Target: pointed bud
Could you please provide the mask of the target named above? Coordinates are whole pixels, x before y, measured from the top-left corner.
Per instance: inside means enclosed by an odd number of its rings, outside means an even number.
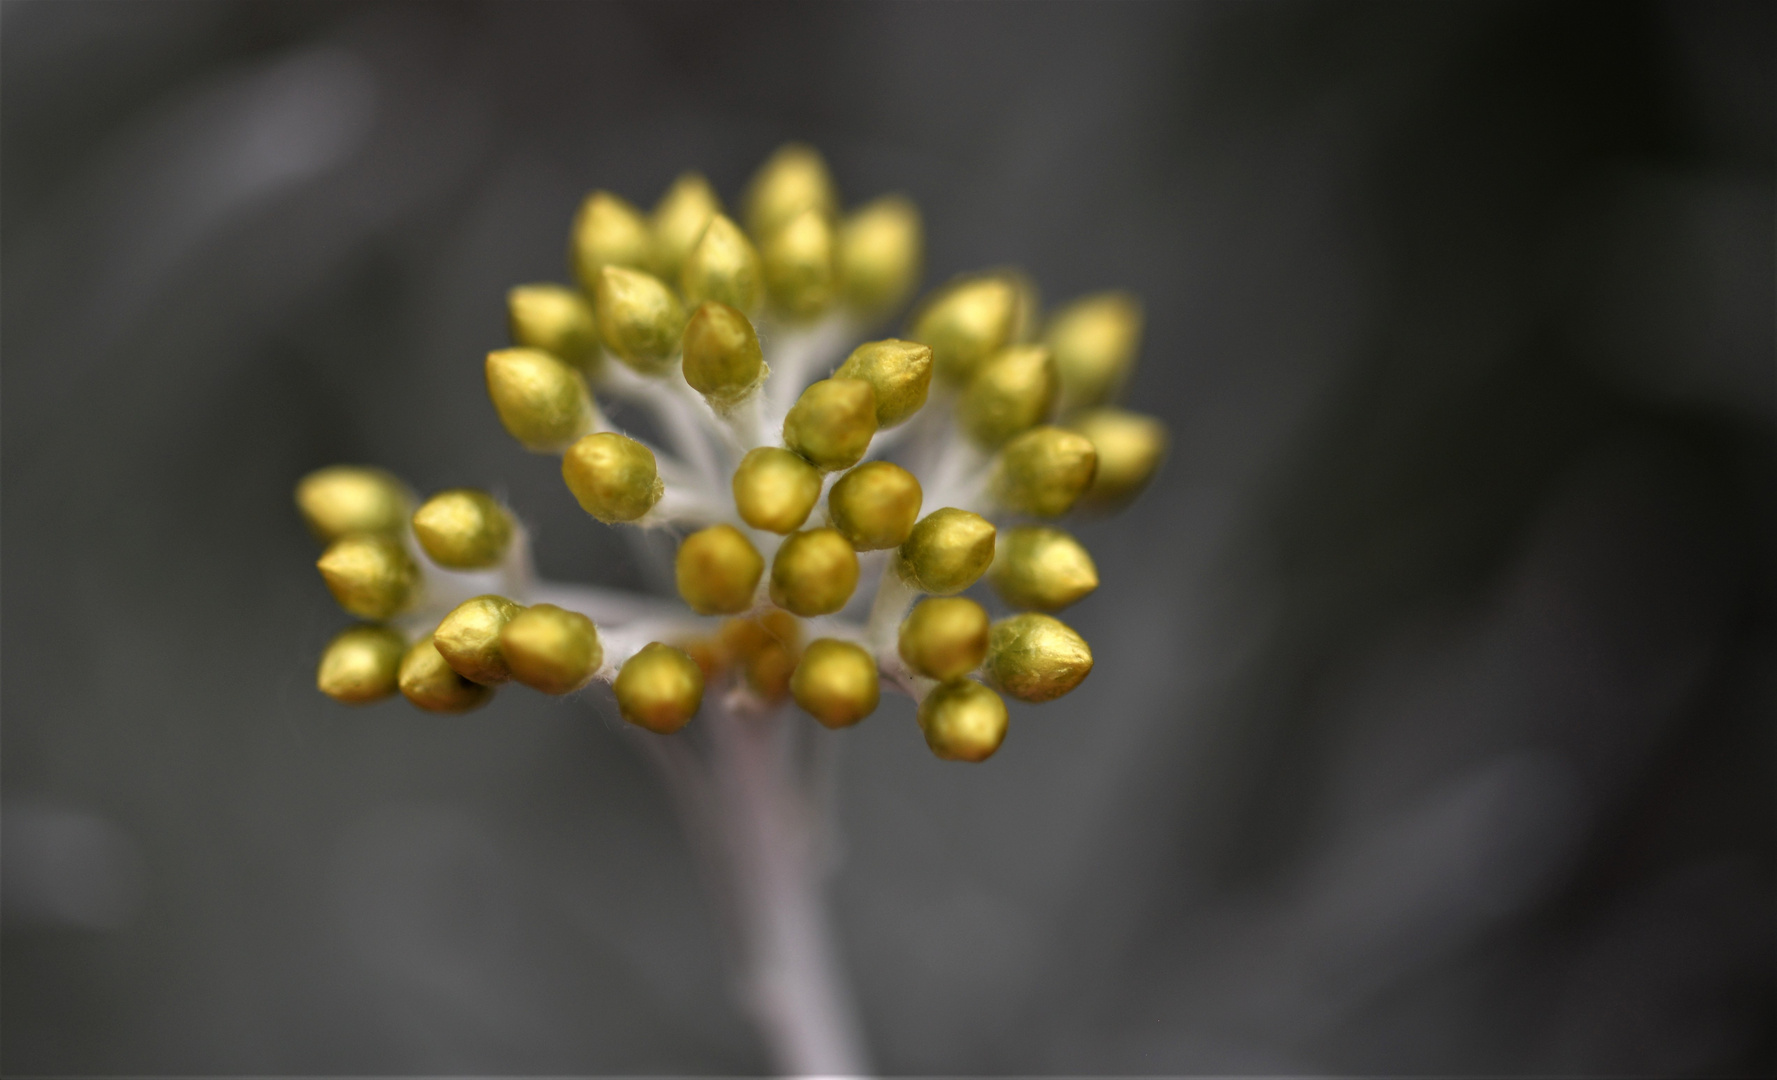
[[[785,610],[805,617],[832,614],[842,609],[855,591],[859,575],[859,563],[854,549],[837,530],[828,527],[793,533],[780,545],[772,564],[769,591],[771,600]]]
[[[491,699],[493,691],[490,687],[469,681],[454,671],[434,645],[431,636],[427,635],[408,650],[401,663],[398,678],[400,692],[415,706],[428,711],[440,713],[463,713],[478,708]]]
[[[335,599],[345,611],[360,617],[375,620],[386,619],[402,610],[411,598],[419,581],[419,569],[400,542],[386,535],[354,534],[335,541],[322,554],[317,565]]]
[[[712,220],[683,263],[678,279],[687,302],[694,304],[712,300],[727,304],[747,313],[756,313],[763,298],[764,288],[763,270],[758,252],[746,235],[731,219],[718,213]]]
[[[976,682],[962,680],[935,687],[920,704],[917,717],[930,749],[940,759],[977,763],[990,757],[1003,742],[1008,722],[1006,705],[992,690]]]
[[[831,219],[817,211],[809,209],[763,238],[760,247],[760,258],[767,293],[774,305],[794,318],[805,319],[818,314],[833,302],[837,289],[837,239]]]
[[[602,432],[586,436],[574,443],[563,458],[562,471],[566,484],[584,510],[604,524],[613,524],[634,521],[645,515],[662,497],[664,489],[653,453],[641,443],[615,432]]]
[[[985,673],[997,687],[1014,697],[1027,702],[1045,702],[1067,694],[1086,678],[1093,666],[1091,651],[1081,636],[1059,620],[1045,614],[1025,613],[1001,620],[992,625]]]
[[[488,393],[506,430],[527,449],[536,452],[557,452],[585,432],[592,422],[591,396],[580,373],[548,353],[528,348],[509,348],[488,353],[485,370]]]
[[[512,617],[500,631],[500,650],[513,678],[520,683],[547,694],[560,695],[579,689],[591,681],[603,662],[603,651],[593,622],[583,614],[548,604],[535,604]]]
[[[791,677],[790,688],[797,704],[826,728],[837,729],[853,725],[870,715],[880,702],[880,683],[876,663],[867,651],[856,644],[831,638],[821,638],[810,643]]]
[[[1051,320],[1044,336],[1055,356],[1061,382],[1064,408],[1071,409],[1103,403],[1119,389],[1139,350],[1143,318],[1140,303],[1128,293],[1106,292],[1081,298],[1063,308]]]
[[[819,498],[822,487],[821,473],[801,457],[787,450],[771,447],[759,447],[748,452],[734,473],[731,485],[738,514],[751,527],[779,534],[787,534],[801,528]]]
[[[1022,526],[1008,530],[1000,540],[998,553],[988,575],[991,583],[1002,598],[1011,606],[1048,611],[1059,610],[1081,599],[1096,589],[1099,583],[1096,567],[1088,551],[1074,537],[1060,530],[1034,526]]]
[[[397,692],[399,666],[407,648],[406,640],[394,629],[379,625],[358,625],[343,631],[329,643],[318,666],[317,685],[321,692],[337,701],[347,704],[364,704],[385,698]]]
[[[1057,516],[1069,510],[1091,484],[1096,466],[1096,454],[1090,441],[1077,433],[1054,427],[1038,427],[1014,438],[1002,448],[997,458],[992,482],[995,495],[1008,509],[1039,516]]]
[[[962,279],[951,284],[926,301],[914,317],[910,337],[931,347],[937,376],[954,384],[964,384],[987,358],[1013,341],[1021,301],[1016,284],[998,275]]]
[[[720,200],[706,179],[700,173],[688,172],[678,177],[656,206],[653,215],[655,242],[655,268],[669,281],[677,280],[681,266],[698,242],[713,217],[722,211]]]
[[[645,269],[651,266],[653,257],[653,237],[647,221],[636,207],[620,197],[606,191],[595,191],[586,197],[575,216],[571,232],[570,260],[578,281],[588,294],[594,293],[602,270],[608,266],[639,268]]]
[[[975,601],[960,597],[938,597],[925,599],[916,605],[899,628],[898,653],[911,670],[921,675],[941,681],[958,679],[979,667],[987,654],[989,639],[989,621],[986,611]]]
[[[861,379],[870,383],[876,396],[876,411],[878,428],[888,428],[900,424],[915,414],[926,403],[932,375],[932,350],[926,345],[897,339],[888,339],[859,346],[839,368],[834,377]]]
[[[603,269],[597,279],[596,302],[598,326],[606,346],[629,367],[645,374],[659,373],[665,363],[678,348],[686,320],[684,310],[677,296],[659,279],[643,271],[612,266]]]
[[[907,540],[918,518],[923,496],[919,481],[904,468],[888,462],[874,461],[854,467],[835,483],[828,495],[829,516],[833,525],[859,552],[897,547]]]
[[[319,541],[329,542],[354,533],[399,534],[406,519],[410,502],[405,486],[389,473],[371,467],[333,466],[311,472],[303,477],[296,488],[295,501],[309,529]]]
[[[470,489],[453,489],[434,495],[413,514],[412,525],[416,539],[429,557],[440,566],[460,570],[484,569],[497,565],[505,555],[513,536],[513,523],[510,514],[487,493]]]
[[[783,436],[787,446],[823,471],[835,471],[855,465],[864,455],[876,430],[876,406],[874,392],[869,382],[859,379],[835,378],[818,381],[806,388],[786,416],[783,426]]]
[[[744,197],[745,219],[748,231],[757,238],[769,235],[804,211],[812,210],[827,216],[835,214],[838,207],[837,193],[825,162],[817,151],[803,144],[791,143],[780,147],[761,167],[752,180]]]
[[[690,534],[680,544],[675,563],[677,587],[680,595],[695,612],[706,615],[740,613],[752,608],[756,589],[764,571],[764,560],[744,534],[730,525],[718,524]]]
[[[1145,487],[1165,457],[1169,437],[1165,425],[1156,418],[1109,407],[1091,410],[1072,418],[1067,425],[1091,441],[1095,449],[1098,463],[1095,478],[1085,497],[1085,503],[1098,507],[1113,506],[1130,500]]]
[[[470,681],[485,685],[494,685],[507,681],[511,675],[500,646],[501,632],[511,619],[524,610],[521,605],[498,595],[483,595],[463,602],[442,620],[432,636],[435,647],[454,671]]]
[[[997,447],[1016,435],[1045,421],[1052,410],[1058,387],[1055,365],[1049,350],[1044,346],[1020,345],[1002,350],[983,364],[965,390],[957,405],[959,423],[974,440],[985,447]]]
[[[846,218],[840,231],[840,275],[847,303],[862,311],[873,312],[889,310],[904,301],[917,283],[923,269],[923,227],[916,204],[902,195],[889,195],[870,202]]]
[[[983,517],[968,511],[946,507],[931,513],[917,523],[908,539],[899,550],[897,563],[905,580],[925,592],[937,595],[955,594],[973,584],[990,565],[994,557],[995,527]]]
[[[585,373],[595,372],[600,358],[600,347],[591,306],[581,293],[558,285],[542,283],[517,286],[508,291],[508,315],[510,332],[514,345],[545,351]]]
[[[716,412],[725,412],[752,394],[767,374],[758,338],[753,326],[742,312],[724,303],[709,301],[699,306],[686,327],[683,338],[682,372],[687,383],[702,394]]]
[[[655,641],[645,646],[623,664],[612,686],[621,716],[628,722],[660,734],[672,733],[683,727],[696,713],[701,703],[704,688],[702,672],[694,660],[683,651]]]

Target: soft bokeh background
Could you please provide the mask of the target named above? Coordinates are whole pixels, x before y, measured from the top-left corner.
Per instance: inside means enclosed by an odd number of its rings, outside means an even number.
[[[649,204],[680,169],[701,167],[731,201],[755,164],[787,137],[819,144],[850,201],[904,189],[926,210],[932,280],[988,264],[1023,264],[1053,300],[1122,285],[1147,298],[1148,345],[1129,397],[1176,433],[1166,473],[1127,516],[1083,527],[1107,583],[1069,616],[1098,651],[1095,676],[1062,704],[1017,712],[1005,750],[981,769],[934,762],[901,702],[846,735],[837,915],[878,1064],[891,1073],[1764,1073],[1777,1066],[1774,537],[1773,8],[1767,4],[323,5],[82,2],[2,7],[4,928],[0,1067],[9,1073],[751,1072],[766,1060],[728,993],[712,924],[662,790],[605,711],[516,691],[466,719],[335,707],[312,690],[313,658],[338,625],[289,495],[301,472],[337,460],[384,463],[425,490],[466,483],[502,490],[534,525],[547,574],[634,585],[647,574],[500,430],[479,382],[480,354],[502,342],[505,286],[561,276],[565,226],[580,194],[601,185]]]

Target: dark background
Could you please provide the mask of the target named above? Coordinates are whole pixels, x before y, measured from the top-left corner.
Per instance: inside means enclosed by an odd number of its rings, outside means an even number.
[[[662,790],[607,714],[517,691],[465,719],[335,707],[312,690],[314,657],[338,625],[289,495],[301,472],[336,460],[384,463],[425,490],[467,483],[503,491],[533,524],[546,574],[633,585],[646,575],[498,425],[479,382],[480,355],[502,342],[505,287],[560,276],[566,224],[581,193],[603,185],[648,205],[680,169],[702,168],[732,203],[751,168],[787,137],[820,145],[850,202],[899,188],[925,209],[931,281],[982,265],[1023,264],[1053,300],[1120,285],[1146,298],[1148,342],[1129,400],[1171,424],[1175,450],[1162,477],[1129,514],[1083,527],[1107,582],[1068,616],[1097,650],[1096,675],[1064,703],[1017,711],[1005,750],[980,769],[933,761],[900,701],[846,735],[837,914],[878,1065],[888,1072],[1766,1073],[1777,1067],[1774,650],[1773,9],[1769,4],[384,5],[9,3],[3,7],[3,351],[4,929],[0,1066],[8,1073],[748,1072],[766,1059],[727,991],[709,915]]]

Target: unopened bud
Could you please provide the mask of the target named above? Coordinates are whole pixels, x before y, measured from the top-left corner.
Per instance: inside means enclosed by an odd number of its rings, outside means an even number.
[[[829,516],[832,523],[859,552],[897,547],[907,540],[918,518],[923,496],[919,481],[904,468],[888,462],[874,461],[854,467],[835,483],[828,495]]]
[[[485,685],[495,685],[506,681],[512,676],[501,649],[501,631],[524,608],[500,595],[483,595],[464,602],[450,612],[441,622],[433,634],[434,645],[452,669],[470,681]]]
[[[331,593],[344,610],[361,618],[380,620],[396,614],[408,604],[419,580],[419,569],[400,541],[386,535],[352,534],[334,541],[318,560],[317,565]]]
[[[737,510],[741,518],[751,527],[779,534],[787,534],[801,527],[821,495],[822,481],[819,471],[800,456],[787,450],[771,447],[759,447],[748,452],[734,473],[731,485]]]
[[[669,281],[676,281],[682,264],[698,242],[712,218],[722,210],[720,200],[706,179],[700,173],[688,172],[678,177],[656,205],[653,215],[655,243],[655,268]]]
[[[653,508],[664,493],[664,484],[658,475],[655,457],[647,447],[628,437],[612,432],[601,432],[586,436],[574,443],[563,457],[562,472],[567,486],[585,511],[606,525],[629,522],[640,518]]]
[[[438,494],[427,500],[413,516],[412,525],[416,539],[429,557],[440,566],[460,570],[484,569],[497,565],[505,555],[513,536],[513,523],[510,514],[487,493],[471,489],[453,489]]]
[[[957,508],[947,507],[935,511],[919,521],[899,550],[897,561],[903,575],[909,582],[925,592],[937,595],[955,594],[974,583],[990,565],[994,557],[995,527],[982,516]]]
[[[868,342],[855,349],[833,377],[861,379],[870,383],[875,394],[878,428],[894,427],[912,416],[926,403],[932,376],[932,351],[927,345],[896,339]]]
[[[763,272],[758,251],[742,230],[728,217],[718,214],[713,218],[683,263],[678,279],[687,302],[693,304],[711,300],[727,304],[749,314],[757,311],[764,292]]]
[[[578,280],[589,295],[595,292],[601,272],[607,266],[646,268],[652,264],[654,241],[647,221],[639,210],[626,200],[609,192],[595,191],[586,197],[575,216],[571,231],[570,260]]]
[[[926,301],[914,317],[910,337],[931,347],[937,376],[954,384],[964,384],[987,358],[1013,341],[1019,309],[1019,293],[1014,283],[998,275],[963,279],[948,286]]]
[[[837,212],[838,200],[834,184],[824,161],[819,153],[807,145],[792,143],[781,147],[763,164],[751,182],[743,200],[747,230],[756,238],[766,237],[804,211],[812,210],[829,217]]]
[[[859,565],[855,550],[836,529],[820,528],[794,533],[785,539],[776,553],[771,570],[769,593],[771,600],[781,608],[804,617],[832,614],[842,609],[855,591],[859,576]]]
[[[831,638],[821,638],[810,643],[791,677],[790,688],[797,704],[824,726],[833,729],[851,726],[871,714],[879,704],[880,682],[875,661],[865,649],[853,643]]]
[[[877,428],[875,395],[870,383],[861,379],[834,378],[815,382],[805,389],[785,418],[782,431],[786,445],[822,471],[835,471],[855,465],[866,452]]]
[[[888,310],[905,300],[919,279],[923,262],[923,232],[920,214],[912,200],[900,195],[889,195],[870,202],[846,218],[840,232],[840,275],[847,302],[857,309],[870,312]]]
[[[478,708],[492,698],[492,687],[468,681],[452,669],[427,635],[408,650],[400,665],[398,683],[401,694],[417,707],[436,713],[462,713]]]
[[[584,372],[595,372],[599,358],[600,343],[597,335],[592,308],[582,293],[558,285],[543,283],[517,286],[508,291],[508,315],[510,332],[514,345],[545,351]]]
[[[583,614],[548,604],[535,604],[512,617],[500,631],[500,650],[513,678],[520,683],[547,694],[562,695],[581,688],[591,680],[603,662],[603,651],[593,622]]]
[[[691,657],[681,650],[655,641],[645,646],[623,664],[612,686],[621,716],[628,722],[660,734],[667,734],[679,730],[695,715],[701,703],[704,686],[702,671]]]
[[[296,487],[295,501],[313,536],[326,543],[354,533],[399,534],[406,519],[410,502],[405,486],[392,475],[380,469],[352,466],[331,466],[306,474]]]
[[[1016,435],[1045,421],[1053,408],[1058,385],[1054,362],[1046,346],[1020,345],[1003,350],[987,360],[976,373],[958,402],[958,422],[977,443],[987,447],[997,447]]]
[[[911,670],[921,675],[941,681],[955,680],[978,668],[987,654],[989,639],[989,621],[986,611],[975,601],[960,597],[936,597],[923,600],[915,606],[899,628],[898,653]]]
[[[645,374],[657,374],[679,346],[685,323],[684,310],[676,294],[659,279],[644,271],[609,265],[599,273],[596,291],[597,324],[606,346],[629,367]]]
[[[1068,511],[1092,483],[1096,465],[1096,454],[1092,443],[1082,435],[1054,427],[1038,427],[1014,438],[1001,449],[996,462],[992,483],[994,493],[1001,503],[1014,510],[1039,516],[1057,516]]]
[[[817,210],[807,210],[763,237],[760,246],[760,257],[767,294],[777,307],[794,318],[804,319],[818,314],[832,302],[837,290],[837,240],[831,219]]]
[[[1156,418],[1107,407],[1088,411],[1072,418],[1067,425],[1093,442],[1097,458],[1097,471],[1084,499],[1085,503],[1099,507],[1113,506],[1130,500],[1144,488],[1157,470],[1166,453],[1168,437],[1165,425]]]
[[[991,632],[985,672],[995,685],[1015,698],[1029,702],[1045,702],[1063,696],[1079,685],[1091,671],[1093,664],[1090,648],[1080,635],[1058,619],[1039,613],[1023,613],[994,623]]]
[[[404,638],[392,628],[379,625],[358,625],[341,632],[327,646],[317,670],[317,687],[326,695],[344,704],[364,704],[385,698],[397,692],[400,662],[408,647]]]
[[[700,614],[735,614],[751,609],[756,588],[764,572],[764,560],[744,534],[730,525],[717,524],[691,534],[681,543],[676,558],[676,581],[679,594],[692,609]]]
[[[1102,403],[1114,394],[1125,378],[1139,349],[1142,327],[1142,308],[1135,298],[1125,293],[1109,292],[1084,297],[1064,307],[1051,320],[1044,337],[1054,353],[1061,383],[1064,408],[1070,409]]]
[[[522,445],[535,452],[556,452],[583,434],[592,422],[591,398],[581,374],[550,354],[533,348],[509,348],[488,353],[485,370],[488,393],[505,428]]]
[[[686,327],[683,338],[682,372],[688,384],[705,396],[711,406],[719,412],[728,410],[751,394],[765,377],[767,370],[757,335],[751,323],[741,311],[724,303],[708,301],[698,307]]]
[[[920,704],[917,717],[930,749],[939,759],[972,762],[980,762],[991,756],[1003,742],[1008,724],[1008,714],[1004,703],[996,693],[977,682],[962,680],[935,687]]]
[[[999,542],[999,550],[988,576],[999,595],[1011,606],[1048,611],[1059,610],[1081,599],[1096,589],[1099,583],[1096,567],[1088,551],[1074,537],[1060,530],[1035,526],[1022,526],[1005,531]]]

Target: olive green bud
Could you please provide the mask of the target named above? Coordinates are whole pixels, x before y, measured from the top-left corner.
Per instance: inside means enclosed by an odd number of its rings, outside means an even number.
[[[730,525],[717,524],[691,534],[681,542],[676,559],[676,580],[679,594],[692,609],[700,614],[736,614],[751,609],[756,588],[764,572],[764,560],[744,534]]]
[[[1014,438],[1002,448],[997,458],[992,480],[995,495],[1008,508],[1039,516],[1057,516],[1069,510],[1092,483],[1096,466],[1096,453],[1092,443],[1081,434],[1046,426],[1033,429]]]
[[[486,492],[469,489],[453,489],[434,495],[412,517],[413,531],[421,547],[432,560],[443,567],[460,570],[484,569],[497,565],[505,555],[513,536],[513,523],[510,514]]]
[[[371,467],[331,466],[306,474],[296,487],[295,501],[309,529],[319,541],[328,542],[353,533],[398,534],[406,520],[410,503],[405,486],[389,473]]]
[[[688,384],[705,396],[712,408],[723,413],[753,393],[767,373],[759,341],[753,326],[742,312],[724,303],[706,300],[694,313],[684,332],[682,370]]]
[[[758,251],[742,230],[728,217],[718,214],[712,220],[684,262],[678,279],[687,302],[695,304],[710,300],[721,302],[748,313],[756,312],[763,296],[763,272]]]
[[[628,722],[660,734],[669,734],[682,728],[696,713],[701,703],[704,687],[702,671],[685,651],[655,641],[645,646],[623,664],[612,686],[621,716]]]
[[[469,681],[452,669],[427,635],[408,650],[400,665],[398,683],[401,693],[417,707],[436,713],[462,713],[478,708],[490,700],[493,692],[491,687]]]
[[[511,337],[516,346],[542,350],[587,373],[596,371],[600,355],[600,343],[597,335],[592,307],[581,293],[555,284],[542,283],[517,286],[508,291],[508,317]]]
[[[358,625],[341,632],[327,646],[317,670],[317,685],[321,692],[337,701],[347,704],[364,704],[385,698],[397,692],[399,666],[408,646],[403,637],[393,629],[379,625]]]
[[[820,472],[801,457],[787,450],[771,447],[760,447],[747,452],[735,472],[731,484],[737,512],[750,527],[786,535],[801,527],[819,498],[823,486]]]
[[[853,725],[870,715],[880,702],[880,682],[875,661],[865,649],[853,643],[830,638],[821,638],[810,643],[790,679],[790,690],[797,704],[826,728],[837,729]]]
[[[500,631],[500,650],[515,681],[547,694],[562,695],[581,688],[590,682],[603,662],[603,651],[593,622],[583,614],[548,604],[536,604],[513,616]]]
[[[915,316],[909,336],[931,347],[936,375],[954,384],[965,384],[984,360],[1014,340],[1020,297],[1016,284],[998,275],[962,279],[951,284],[925,302]]]
[[[969,511],[947,507],[932,512],[918,522],[907,540],[900,547],[897,562],[904,579],[926,593],[948,595],[962,591],[977,580],[993,561],[996,528],[984,518]]]
[[[1054,617],[1037,613],[1023,613],[996,622],[992,625],[985,672],[997,687],[1014,697],[1027,702],[1045,702],[1063,696],[1079,685],[1092,670],[1093,660],[1089,646],[1078,633]]]
[[[343,609],[362,618],[377,620],[388,618],[403,609],[412,597],[419,580],[419,569],[401,542],[387,535],[353,534],[334,541],[322,554],[317,565],[331,593]]]
[[[638,520],[654,507],[664,493],[664,483],[658,476],[655,456],[645,445],[612,431],[586,435],[575,443],[563,457],[562,472],[567,486],[585,511],[606,525]]]
[[[812,210],[826,216],[835,215],[838,205],[837,192],[824,160],[816,150],[803,144],[791,143],[780,147],[755,174],[743,199],[745,221],[749,232],[756,238],[766,237],[805,211]]]
[[[1048,349],[1042,346],[1018,345],[1002,350],[984,363],[964,391],[957,405],[959,423],[974,440],[986,447],[997,447],[1016,435],[1046,420],[1054,405],[1058,384],[1054,361]]]
[[[1127,293],[1107,292],[1081,298],[1061,309],[1050,322],[1044,337],[1054,353],[1061,384],[1064,407],[1069,410],[1104,402],[1117,391],[1130,369],[1140,345],[1143,318],[1140,303]]]
[[[937,686],[921,702],[916,716],[930,749],[940,759],[973,762],[980,762],[991,756],[1003,742],[1008,722],[1006,706],[996,693],[977,682],[963,680]]]
[[[1113,506],[1133,498],[1149,481],[1165,456],[1168,442],[1167,430],[1162,422],[1152,417],[1107,407],[1090,410],[1072,418],[1067,425],[1092,442],[1097,456],[1097,472],[1084,498],[1086,504],[1100,507]]]
[[[1010,605],[1047,611],[1059,610],[1081,599],[1096,589],[1100,581],[1089,551],[1072,536],[1060,530],[1035,526],[1021,526],[1008,530],[1001,539],[997,556],[988,574],[989,580],[1001,597]]]
[[[817,211],[809,209],[762,238],[760,246],[760,258],[767,295],[778,308],[795,318],[807,318],[818,314],[833,301],[837,287],[837,240],[831,219]]]
[[[900,627],[898,639],[899,655],[912,671],[940,681],[949,681],[962,677],[980,666],[987,653],[989,641],[989,619],[985,610],[975,601],[959,597],[927,598],[916,605]]]
[[[595,191],[586,197],[576,214],[571,231],[570,261],[579,283],[589,295],[596,291],[601,272],[607,266],[646,268],[652,265],[654,241],[647,221],[638,209],[626,200],[609,192]]]
[[[921,274],[923,261],[923,231],[920,213],[912,201],[898,193],[874,200],[846,218],[840,232],[840,276],[847,302],[862,311],[883,311],[905,301]]]
[[[678,177],[656,205],[653,215],[655,246],[654,267],[669,281],[677,280],[682,265],[701,237],[713,217],[722,211],[720,200],[706,179],[700,173],[688,172]]]
[[[897,547],[908,539],[918,518],[923,496],[919,480],[904,468],[888,462],[876,461],[862,464],[849,471],[834,484],[828,495],[829,515],[833,525],[859,552]]]
[[[524,610],[521,605],[498,595],[483,595],[463,602],[443,619],[433,634],[433,644],[453,670],[470,681],[485,685],[493,685],[507,681],[512,676],[501,650],[501,632],[510,620]]]
[[[855,465],[864,455],[876,430],[876,403],[872,385],[863,379],[834,378],[815,382],[805,389],[786,416],[782,430],[786,445],[822,471],[835,471]]]
[[[666,362],[678,348],[687,318],[676,294],[657,278],[643,271],[609,265],[601,271],[597,280],[596,301],[598,326],[607,347],[630,368],[646,374],[659,373]]]
[[[893,427],[913,416],[925,404],[931,383],[932,351],[927,345],[897,339],[888,339],[864,344],[855,349],[835,374],[835,378],[861,379],[870,383],[875,394],[878,429]]]
[[[580,373],[548,353],[529,348],[509,348],[488,353],[485,369],[488,392],[504,427],[522,446],[535,452],[556,452],[586,432],[592,421],[591,396]]]
[[[842,609],[855,591],[859,576],[859,563],[854,549],[836,529],[819,528],[795,533],[785,539],[776,553],[771,570],[769,593],[771,600],[781,608],[804,617],[832,614]]]

